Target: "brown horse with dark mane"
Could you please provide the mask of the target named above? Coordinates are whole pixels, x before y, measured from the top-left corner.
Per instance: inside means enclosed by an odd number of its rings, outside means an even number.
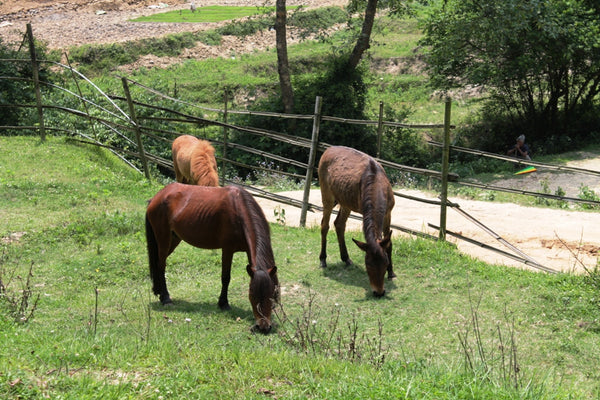
[[[363,215],[363,231],[366,243],[352,239],[365,254],[365,265],[374,295],[379,298],[385,294],[384,285],[385,272],[387,271],[389,280],[395,277],[392,266],[391,217],[391,212],[395,204],[393,192],[389,181],[381,165],[368,155],[352,148],[341,146],[327,148],[320,159],[318,171],[323,207],[323,216],[321,224],[321,246],[320,261],[321,267],[326,268],[326,245],[331,213],[336,204],[340,204],[340,210],[334,222],[342,261],[348,265],[352,264],[346,247],[344,235],[347,220],[352,210]]]
[[[195,185],[208,186],[219,186],[217,166],[214,147],[208,141],[199,139],[190,135],[182,135],[173,140],[172,149],[173,165],[175,172],[177,182]]]
[[[250,277],[249,297],[256,323],[255,327],[265,333],[271,329],[271,314],[274,301],[279,301],[278,289],[279,285],[270,238],[270,229],[262,210],[253,197],[245,190],[236,186],[218,187],[192,186],[172,182],[156,194],[149,203],[146,214],[146,233],[149,259],[150,273],[153,283],[153,293],[158,296],[162,304],[172,303],[167,287],[165,277],[166,259],[182,240],[198,248],[213,249],[222,248],[221,291],[218,304],[223,311],[229,309],[228,292],[233,254],[241,251],[246,252],[248,260],[247,271]]]

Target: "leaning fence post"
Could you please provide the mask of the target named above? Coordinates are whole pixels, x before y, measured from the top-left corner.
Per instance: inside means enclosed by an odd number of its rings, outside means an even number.
[[[300,220],[300,226],[305,228],[306,222],[306,217],[308,209],[310,192],[312,179],[314,172],[314,166],[316,158],[316,154],[318,149],[319,135],[319,131],[321,116],[322,97],[317,95],[315,103],[315,109],[313,119],[313,124],[311,144],[307,169],[302,206]]]
[[[42,141],[45,141],[45,126],[44,119],[40,85],[39,76],[39,65],[37,59],[33,34],[32,27],[29,22],[26,26],[26,31],[29,44],[29,49],[31,60],[32,67],[37,109],[40,136]]]
[[[380,101],[379,106],[379,114],[377,130],[377,150],[376,157],[379,158],[381,157],[381,146],[382,142],[383,124],[383,106],[384,102]]]
[[[447,203],[448,178],[449,170],[449,159],[450,137],[451,100],[448,96],[445,103],[444,126],[443,151],[442,156],[442,186],[440,198],[441,198],[440,220],[439,239],[445,242],[446,236],[446,225]]]
[[[223,185],[225,181],[226,163],[227,158],[228,136],[228,129],[225,125],[223,128],[223,135],[222,166],[222,170],[220,175],[221,179],[221,185]],[[225,90],[224,95],[224,110],[223,119],[225,124],[229,123],[228,122],[228,90]]]
[[[122,77],[122,82],[124,90],[127,100],[129,108],[130,113],[130,117],[135,129],[136,139],[139,153],[142,163],[144,170],[145,175],[148,180],[152,179],[151,178],[146,157],[141,137],[140,127],[138,123],[133,102],[131,96],[128,84],[126,77]]]

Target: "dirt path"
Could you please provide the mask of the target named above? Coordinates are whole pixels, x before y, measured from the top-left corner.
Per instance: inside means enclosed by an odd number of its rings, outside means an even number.
[[[539,263],[554,270],[567,272],[574,271],[578,273],[584,272],[581,262],[588,268],[594,267],[600,254],[600,212],[588,212],[519,206],[511,204],[459,199],[449,199],[459,204],[461,208],[510,243]],[[437,237],[437,231],[428,228],[428,223],[439,225],[439,207],[397,197],[392,219],[394,224],[431,234]],[[508,252],[514,253],[480,228],[450,208],[447,215],[447,229]],[[519,262],[487,249],[448,237],[448,241],[456,244],[460,251],[489,263],[508,265],[517,267],[530,268]],[[285,209],[286,226],[299,226],[300,209],[283,205],[263,199],[258,199],[268,219],[273,222],[277,222],[274,212],[277,206]],[[525,179],[512,180],[514,186],[526,185],[528,190],[539,190],[539,181],[547,177],[548,172],[542,172],[542,175],[531,174]],[[582,183],[592,187],[600,188],[600,178],[577,174],[578,179],[569,178],[568,187],[570,192]],[[600,158],[572,162],[570,166],[600,171]],[[356,232],[347,236],[347,240],[353,236],[358,238],[362,236],[360,221],[348,220],[348,228]],[[320,226],[321,213],[307,213],[307,226]],[[421,198],[435,199],[433,195],[413,190],[400,190],[402,193]],[[321,206],[320,190],[312,190],[310,194],[310,202]],[[301,200],[303,193],[296,191],[281,194]],[[318,257],[319,238],[315,236],[315,257]],[[331,247],[329,252],[331,257],[337,255],[336,247]],[[557,180],[561,182],[560,174],[550,174]],[[401,232],[394,232],[394,236],[407,236]],[[557,182],[550,180],[550,186]]]

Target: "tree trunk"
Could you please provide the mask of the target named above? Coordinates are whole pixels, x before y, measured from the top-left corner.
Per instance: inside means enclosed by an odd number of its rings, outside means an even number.
[[[280,85],[281,95],[285,113],[293,113],[294,107],[294,96],[291,81],[287,50],[286,27],[286,0],[276,0],[276,18],[275,23],[278,70]]]
[[[348,67],[352,70],[358,66],[363,54],[370,46],[370,38],[376,12],[378,0],[368,0],[365,12],[365,15],[360,35],[357,41],[348,61]]]

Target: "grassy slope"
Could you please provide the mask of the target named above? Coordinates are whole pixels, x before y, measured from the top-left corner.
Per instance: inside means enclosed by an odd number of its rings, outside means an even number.
[[[397,19],[383,18],[376,22],[372,37],[372,46],[366,59],[369,60],[372,73],[368,78],[368,112],[376,120],[380,100],[396,111],[407,107],[411,112],[406,122],[413,123],[443,123],[444,103],[442,99],[434,98],[423,71],[410,69],[412,64],[423,64],[419,60],[422,56],[418,43],[421,33],[416,19]],[[133,79],[167,92],[177,85],[180,97],[211,107],[221,107],[222,93],[227,89],[250,95],[272,93],[278,89],[275,46],[268,50],[246,54],[224,53],[222,59],[190,60],[166,69],[155,68],[132,72]],[[340,30],[327,41],[305,41],[288,47],[292,77],[295,84],[305,80],[309,76],[323,73],[332,54],[353,40],[346,31]],[[457,123],[478,107],[476,102],[466,99],[453,103],[452,122]],[[114,85],[118,92],[119,80],[114,82],[104,81],[106,85]]]
[[[245,7],[219,6],[208,6],[204,7],[198,7],[193,13],[190,9],[170,11],[162,13],[146,16],[139,17],[133,20],[135,22],[188,22],[192,23],[205,22],[216,22],[229,20],[251,16],[260,15],[275,11],[275,7],[257,7],[249,6]],[[292,10],[298,7],[287,7]]]
[[[396,239],[393,258],[399,278],[388,286],[388,296],[378,301],[371,297],[359,250],[349,247],[356,266],[347,268],[336,262],[335,240],[330,236],[330,267],[324,272],[317,267],[318,231],[272,225],[273,246],[283,288],[282,305],[291,321],[308,321],[309,329],[299,329],[283,321],[271,336],[253,335],[248,329],[252,322],[242,253],[235,256],[230,293],[231,312],[220,312],[217,307],[220,252],[180,246],[168,260],[167,280],[176,305],[164,309],[150,293],[142,219],[146,202],[161,186],[147,183],[103,150],[79,146],[54,138],[41,145],[36,138],[0,137],[0,163],[0,237],[13,232],[28,232],[17,242],[0,244],[0,271],[9,296],[16,297],[29,267],[33,266],[32,291],[41,296],[32,321],[15,325],[7,316],[5,301],[0,302],[0,398],[58,398],[263,398],[270,395],[280,398],[557,398],[598,396],[599,314],[598,294],[582,277],[545,275],[483,264],[458,254],[451,247],[418,240]],[[347,354],[353,324],[357,327],[356,344],[362,363],[327,356],[325,351],[305,352],[284,340],[285,333],[335,334],[333,349],[343,342],[342,355]],[[519,390],[513,390],[501,376],[509,370],[502,363],[500,337],[507,346],[513,326],[519,367]],[[464,354],[457,336],[466,335],[476,369],[483,368],[470,324],[476,314],[488,371],[471,374],[463,368]],[[371,350],[381,337],[385,361],[379,369],[372,364],[380,352]],[[98,313],[95,309],[96,288],[98,292]],[[339,312],[337,330],[332,324]],[[377,334],[381,322],[383,335]]]

